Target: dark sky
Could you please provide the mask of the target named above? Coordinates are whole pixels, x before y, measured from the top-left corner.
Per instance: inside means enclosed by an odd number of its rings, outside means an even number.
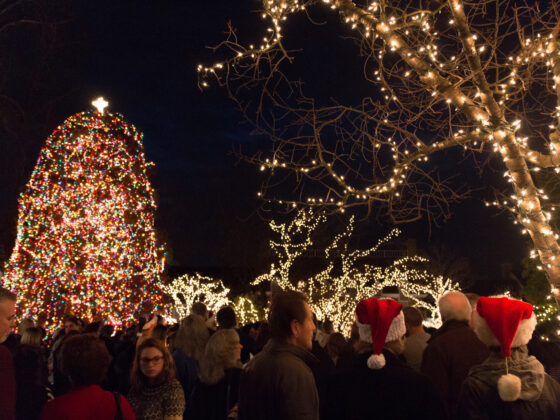
[[[144,133],[147,157],[157,165],[152,181],[159,198],[157,225],[170,246],[173,264],[184,267],[235,266],[259,267],[265,257],[266,224],[257,215],[258,170],[238,160],[231,152],[240,145],[246,150],[267,149],[266,140],[250,136],[251,128],[240,122],[240,117],[223,91],[216,88],[201,94],[196,85],[196,64],[216,61],[206,46],[218,44],[229,20],[240,29],[241,38],[250,42],[260,38],[257,16],[248,12],[259,8],[260,1],[142,0],[56,1],[39,0],[6,17],[5,21],[16,21],[24,16],[39,20],[36,24],[22,23],[0,33],[0,86],[1,138],[0,175],[4,181],[0,185],[0,257],[8,257],[14,242],[18,195],[27,181],[46,138],[66,117],[89,108],[91,100],[102,94],[110,103],[109,110],[121,113]],[[417,239],[420,247],[441,247],[457,258],[465,257],[470,260],[479,290],[503,275],[505,263],[517,268],[525,252],[523,239],[505,216],[497,216],[475,199],[454,208],[454,217],[441,228],[433,226],[429,236],[426,221],[405,228],[405,234]],[[313,49],[312,44],[319,39],[308,36],[307,28],[297,20],[290,27],[309,52],[303,62],[310,72],[323,75],[311,87],[319,95],[330,96],[326,88],[348,92],[361,69],[346,66],[358,61],[352,48],[329,27],[315,28],[320,37],[329,36],[334,48]],[[370,224],[362,229],[363,243],[371,243],[391,227]]]

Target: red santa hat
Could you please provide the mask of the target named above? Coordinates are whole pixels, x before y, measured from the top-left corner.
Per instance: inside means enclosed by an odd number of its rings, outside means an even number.
[[[521,390],[521,381],[519,377],[509,373],[507,360],[511,355],[511,349],[529,343],[536,325],[536,318],[533,312],[533,307],[528,303],[518,300],[505,297],[481,297],[477,303],[476,310],[473,314],[473,327],[480,340],[489,346],[499,346],[505,361],[506,375],[501,376],[498,381],[498,392],[503,401],[514,401],[519,398]]]
[[[370,369],[381,369],[385,364],[385,359],[382,352],[385,343],[396,340],[403,336],[406,332],[404,317],[401,304],[391,299],[383,299],[371,298],[359,301],[356,308],[356,322],[358,326],[361,340],[368,343],[372,343],[373,353],[368,359],[367,364]]]

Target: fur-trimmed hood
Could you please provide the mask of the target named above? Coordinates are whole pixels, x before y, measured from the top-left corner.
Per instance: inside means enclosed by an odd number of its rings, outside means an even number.
[[[521,391],[520,400],[535,401],[539,399],[543,389],[545,378],[545,371],[543,366],[535,357],[529,356],[526,346],[512,348],[512,352],[511,357],[508,361],[509,373],[518,376],[521,380]],[[480,365],[475,366],[470,370],[469,375],[474,377],[493,388],[497,388],[497,383],[501,376],[505,374],[505,359],[501,356],[499,348],[491,348],[491,355]]]

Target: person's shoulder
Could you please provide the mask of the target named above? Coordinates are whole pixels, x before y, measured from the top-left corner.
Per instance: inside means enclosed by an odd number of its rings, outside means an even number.
[[[121,404],[121,409],[123,416],[124,420],[134,420],[135,418],[133,410],[128,400],[124,395],[120,394]]]
[[[258,372],[265,371],[271,374],[277,375],[290,374],[294,371],[298,372],[305,371],[311,372],[309,367],[302,358],[291,352],[281,348],[270,351],[263,351],[261,352],[247,363],[243,369],[245,372]]]
[[[182,386],[178,380],[174,377],[167,382],[167,384],[166,388],[171,391],[174,392],[178,392],[179,390],[182,394],[183,393],[183,389]]]
[[[58,397],[48,402],[43,406],[40,417],[43,420],[57,419],[60,418],[59,413],[61,405],[62,405],[60,399],[62,397]]]
[[[12,355],[10,351],[5,345],[1,344],[0,345],[0,358],[3,358],[10,359],[11,361]]]
[[[559,400],[560,398],[560,383],[550,375],[545,373],[544,377],[544,387],[554,394]]]

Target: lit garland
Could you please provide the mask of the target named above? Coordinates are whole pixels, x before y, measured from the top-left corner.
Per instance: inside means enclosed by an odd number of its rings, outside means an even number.
[[[223,285],[222,281],[205,276],[198,273],[191,274],[186,274],[175,279],[169,284],[162,284],[162,290],[173,298],[174,308],[181,320],[190,314],[193,303],[198,302],[204,303],[208,309],[215,312],[223,306],[231,305],[231,302],[228,296],[230,290]]]
[[[103,113],[103,108],[73,115],[56,129],[47,140],[25,190],[20,196],[16,243],[2,279],[5,286],[18,293],[18,315],[31,317],[46,316],[49,332],[59,326],[64,315],[69,313],[88,319],[99,317],[117,325],[132,319],[143,309],[162,309],[161,294],[157,287],[164,262],[164,247],[158,246],[154,229],[154,213],[156,209],[153,190],[148,180],[147,169],[153,164],[146,162],[142,141],[142,134],[119,114]]]
[[[259,276],[254,280],[253,285],[257,285],[265,281],[275,281],[282,289],[288,289],[293,287],[290,278],[290,270],[295,259],[302,255],[308,247],[312,246],[311,236],[317,227],[327,219],[324,214],[315,215],[311,210],[300,209],[292,221],[288,223],[277,223],[272,220],[269,225],[272,231],[280,237],[278,242],[271,240],[270,245],[277,258],[277,265],[273,263],[268,273]]]
[[[235,311],[239,325],[241,326],[256,322],[261,320],[259,313],[252,300],[244,296],[240,296],[235,298],[233,303],[233,307]]]
[[[558,307],[554,299],[554,295],[550,294],[546,296],[547,302],[543,304],[533,304],[533,310],[537,319],[538,324],[541,324],[553,322],[557,325],[560,320],[560,315],[558,315]],[[541,335],[541,340],[546,341],[550,341],[549,337],[545,335]],[[556,332],[556,336],[560,336],[560,328],[554,332]]]
[[[199,273],[182,275],[175,279],[169,284],[161,286],[163,291],[171,297],[174,303],[173,307],[179,318],[182,319],[189,315],[194,302],[201,302],[205,304],[207,308],[215,313],[223,306],[230,306],[234,308],[239,324],[240,325],[245,325],[259,320],[259,314],[252,301],[248,298],[244,296],[239,296],[232,301],[228,296],[230,292],[229,288],[225,287],[221,280],[199,274]]]
[[[280,64],[294,60],[283,41],[283,25],[289,17],[319,3],[313,0],[264,0],[262,16],[267,24],[265,35],[257,45],[242,46],[234,33],[221,45],[235,54],[211,66],[198,65],[199,87],[206,88],[213,79],[237,93],[238,82],[243,89],[262,88],[260,94],[276,102],[286,122],[289,111],[296,115],[290,126],[305,126],[309,120],[323,131],[329,125],[339,130],[342,125],[333,125],[340,115],[353,112],[366,114],[362,120],[350,121],[367,128],[346,133],[357,154],[325,149],[319,129],[308,136],[301,134],[306,130],[278,132],[274,123],[258,119],[273,114],[258,108],[256,120],[260,127],[270,126],[276,149],[273,158],[255,159],[262,171],[291,171],[296,174],[300,186],[305,179],[326,187],[325,195],[293,200],[275,200],[259,190],[258,195],[266,200],[291,205],[327,206],[343,212],[346,207],[384,202],[405,221],[415,210],[406,208],[404,196],[413,196],[415,188],[409,188],[412,175],[425,175],[431,172],[421,167],[433,154],[456,146],[477,154],[491,150],[503,160],[505,177],[514,190],[487,204],[511,210],[524,235],[529,234],[552,287],[552,293],[558,302],[560,294],[560,251],[558,232],[549,224],[557,206],[548,202],[548,193],[538,186],[530,171],[548,170],[552,175],[560,173],[560,43],[557,36],[558,18],[553,6],[536,11],[532,5],[522,8],[512,2],[496,2],[495,14],[486,14],[486,3],[451,0],[442,3],[370,1],[322,0],[325,6],[337,12],[362,41],[360,53],[368,56],[366,62],[378,64],[378,69],[369,73],[369,66],[364,66],[364,78],[380,87],[379,102],[368,109],[346,106],[304,109],[302,100],[293,110],[270,91],[274,74],[280,73],[281,82],[285,83]],[[392,114],[433,128],[438,118],[441,123],[433,140],[424,140],[403,122],[389,119]],[[395,164],[377,168],[376,152],[380,149],[390,151]],[[362,152],[373,165],[360,173],[355,163]],[[453,193],[435,188],[429,191],[442,202],[452,199]],[[533,121],[530,113],[533,108],[548,119],[547,123]],[[423,101],[426,106],[417,118],[417,107]],[[300,151],[310,160],[292,158]],[[363,99],[362,104],[379,99],[375,96]],[[368,118],[375,121],[375,128],[367,127]],[[511,37],[510,28],[517,28],[517,37]],[[414,205],[421,206],[422,194]],[[431,114],[429,108],[442,106]],[[427,180],[441,186],[429,175]],[[542,96],[532,97],[537,90]],[[368,172],[375,176],[366,178]]]
[[[345,231],[335,237],[325,252],[328,264],[326,269],[312,277],[298,283],[297,288],[308,293],[311,308],[319,320],[331,319],[336,330],[346,332],[353,322],[355,306],[359,300],[380,295],[384,287],[397,286],[401,295],[410,300],[413,305],[426,309],[428,313],[427,325],[438,327],[442,324],[437,304],[438,298],[448,291],[458,289],[458,284],[441,276],[435,276],[414,266],[427,265],[429,261],[418,256],[400,258],[387,267],[381,267],[358,263],[360,259],[374,255],[379,247],[399,235],[399,231],[395,229],[384,238],[379,240],[375,246],[365,250],[348,250],[348,244],[354,230],[354,218],[351,217]],[[315,216],[311,210],[301,209],[291,223],[277,224],[271,221],[271,228],[282,237],[280,243],[270,241],[276,255],[277,265],[272,264],[269,273],[259,276],[253,284],[258,284],[265,280],[275,281],[283,288],[294,288],[290,278],[290,270],[295,261],[312,243],[310,236],[320,223],[326,219],[324,215]],[[338,258],[335,253],[340,254],[341,271],[339,275],[335,268]],[[292,235],[305,233],[303,238]],[[297,249],[297,252],[286,252],[291,249]]]

